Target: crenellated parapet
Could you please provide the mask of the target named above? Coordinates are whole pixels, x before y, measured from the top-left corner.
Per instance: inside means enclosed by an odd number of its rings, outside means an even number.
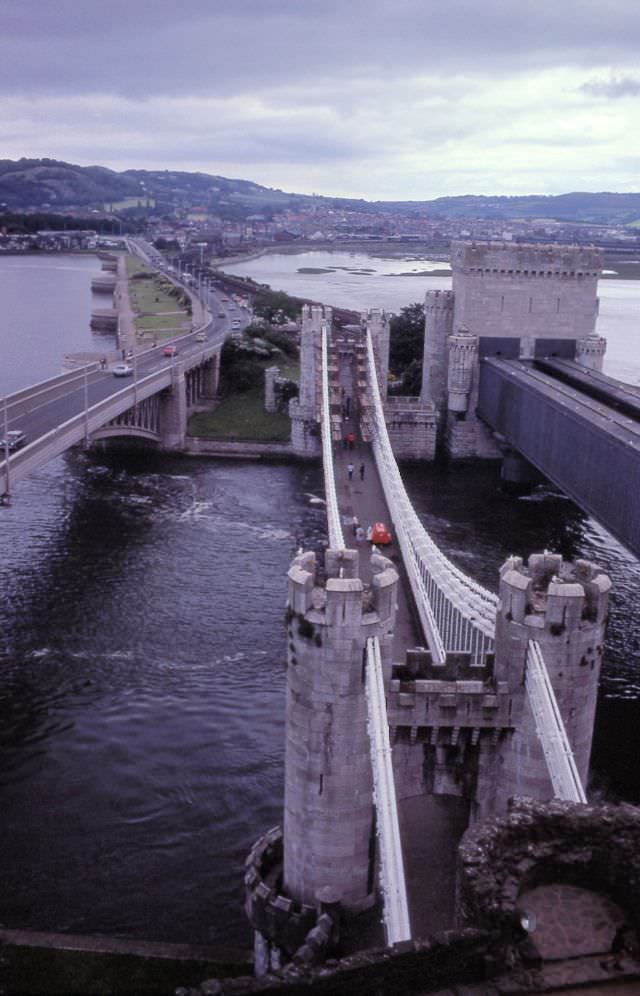
[[[603,264],[603,254],[601,250],[591,246],[549,244],[545,245],[494,241],[484,242],[453,241],[451,253],[452,266],[456,272],[469,274],[476,273],[482,274],[497,273],[511,279],[523,276],[544,279],[555,277],[566,279],[580,279],[584,277],[599,277]]]

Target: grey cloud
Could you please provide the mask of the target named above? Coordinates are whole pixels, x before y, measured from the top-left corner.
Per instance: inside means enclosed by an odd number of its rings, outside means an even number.
[[[347,82],[363,77],[394,80],[426,72],[433,74],[452,71],[492,75],[554,65],[622,64],[635,56],[635,40],[640,32],[640,9],[634,0],[611,0],[606,19],[599,0],[570,0],[542,11],[502,0],[451,0],[447,6],[430,0],[282,0],[134,0],[112,0],[106,5],[93,0],[58,0],[51,4],[36,0],[3,0],[3,30],[0,39],[0,92],[43,94],[88,92],[127,95],[250,93],[257,88],[336,80]]]
[[[594,78],[587,81],[580,86],[579,90],[590,96],[616,99],[640,95],[640,79],[636,77],[613,74],[607,78]]]

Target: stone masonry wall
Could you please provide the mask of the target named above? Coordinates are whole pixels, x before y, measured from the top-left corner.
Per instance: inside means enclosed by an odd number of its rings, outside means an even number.
[[[471,243],[453,242],[451,257],[455,303],[453,324],[455,332],[463,325],[479,336],[517,336],[522,339],[547,338],[577,339],[594,334],[598,308],[597,282],[602,266],[602,253],[597,249],[572,246],[544,246],[502,243]]]
[[[320,890],[330,890],[346,912],[357,912],[374,902],[375,880],[371,865],[371,844],[373,829],[373,799],[362,658],[368,637],[379,637],[383,662],[389,667],[395,611],[395,593],[398,577],[390,561],[379,555],[372,555],[373,576],[370,600],[363,602],[363,585],[358,575],[358,551],[328,551],[325,557],[326,584],[318,584],[315,556],[310,553],[296,556],[289,572],[288,637],[284,828],[284,892],[298,903],[314,905]]]

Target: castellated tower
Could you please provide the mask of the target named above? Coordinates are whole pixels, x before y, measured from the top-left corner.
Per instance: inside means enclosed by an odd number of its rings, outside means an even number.
[[[490,432],[476,416],[479,355],[502,355],[529,358],[547,351],[575,355],[577,360],[592,369],[601,370],[606,341],[594,335],[598,310],[597,283],[603,262],[601,251],[591,247],[502,243],[453,242],[451,251],[452,291],[428,291],[425,298],[425,339],[421,400],[433,402],[439,417],[439,440],[453,458],[482,457],[497,458],[501,455]],[[468,330],[477,337],[478,348],[471,372],[468,368],[469,350],[459,341],[459,335]],[[459,390],[464,365],[465,403]]]
[[[363,313],[362,320],[371,336],[376,364],[376,368],[382,401],[386,398],[388,379],[389,353],[390,328],[389,319],[384,310],[376,309],[371,309]]]
[[[332,327],[332,308],[305,304],[302,309],[302,320],[300,346],[300,386],[299,397],[290,402],[289,411],[292,422],[291,427],[292,448],[298,456],[317,457],[320,453],[320,438],[318,425],[320,416],[321,402],[321,331],[324,326],[330,334]]]
[[[452,291],[434,290],[425,294],[425,334],[423,360],[423,371],[421,397],[422,402],[432,402],[438,411],[444,409],[446,405],[447,367],[447,343],[449,335],[453,332],[453,319],[454,299]]]
[[[452,286],[455,300],[454,313],[454,330],[466,326],[478,336],[520,338],[520,357],[532,356],[535,340],[579,339],[594,335],[598,310],[597,283],[603,263],[602,253],[595,248],[575,246],[453,242],[451,250]]]
[[[478,337],[474,335],[465,329],[460,329],[458,333],[449,336],[448,343],[447,402],[449,412],[463,413],[468,410],[477,363],[478,355]]]
[[[507,680],[513,695],[514,732],[500,744],[493,780],[495,789],[494,812],[505,812],[510,796],[522,795],[545,801],[553,797],[553,790],[524,685],[528,641],[535,640],[540,646],[581,780],[586,787],[611,579],[594,564],[580,560],[573,564],[565,562],[560,555],[545,553],[530,556],[526,568],[521,558],[511,557],[501,568],[500,599],[496,623],[495,669],[497,680]]]
[[[576,361],[589,369],[601,372],[603,365],[603,360],[606,349],[606,340],[602,337],[596,335],[592,335],[577,341],[576,348]]]
[[[320,896],[330,894],[346,913],[356,913],[371,905],[375,899],[373,798],[364,683],[364,658],[366,639],[378,636],[386,674],[390,672],[398,576],[390,561],[376,553],[371,558],[373,573],[371,592],[364,596],[362,582],[358,577],[358,551],[328,551],[326,555],[326,583],[318,584],[315,557],[311,552],[297,556],[289,572],[289,632],[285,774],[284,856],[284,890],[296,903],[314,905]]]

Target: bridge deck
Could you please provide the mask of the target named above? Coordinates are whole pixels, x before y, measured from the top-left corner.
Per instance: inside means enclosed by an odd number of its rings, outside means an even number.
[[[456,850],[468,821],[467,805],[462,799],[429,795],[397,800],[412,936],[422,936],[453,927],[454,919]],[[349,420],[334,413],[333,422],[337,436],[339,427],[341,435],[334,443],[334,471],[338,503],[343,522],[344,539],[347,546],[360,552],[360,576],[365,584],[370,582],[369,543],[356,540],[351,522],[355,514],[364,529],[381,520],[394,532],[370,443],[363,442],[359,426],[357,402]],[[400,576],[393,654],[394,662],[404,663],[406,650],[426,643],[417,618],[399,547],[395,541],[382,552],[392,560]],[[357,398],[357,366],[343,360],[339,365],[338,384],[334,397],[344,391],[344,397]],[[356,437],[353,449],[344,448],[343,441],[350,432]],[[347,467],[351,463],[355,468],[350,482]],[[364,466],[364,478],[360,477],[360,466]]]
[[[334,471],[338,504],[342,518],[345,543],[350,548],[360,552],[360,576],[364,584],[371,583],[370,545],[366,540],[358,542],[351,522],[355,515],[366,533],[367,527],[377,522],[384,522],[393,535],[391,519],[370,444],[363,441],[359,423],[358,394],[358,374],[355,362],[342,359],[338,373],[339,389],[354,402],[350,418],[338,415],[332,416],[336,432],[339,424],[342,441],[351,433],[356,437],[353,449],[345,448],[340,440],[334,444]],[[416,616],[408,583],[405,575],[401,553],[396,542],[381,551],[392,560],[400,576],[394,643],[394,661],[404,663],[406,650],[425,643]],[[354,466],[353,476],[350,482],[347,468],[350,463]],[[363,466],[364,472],[362,479],[360,471]]]
[[[478,414],[528,460],[583,508],[593,515],[636,555],[640,554],[640,518],[637,495],[640,490],[640,420],[614,408],[521,361],[486,358],[481,366]]]

